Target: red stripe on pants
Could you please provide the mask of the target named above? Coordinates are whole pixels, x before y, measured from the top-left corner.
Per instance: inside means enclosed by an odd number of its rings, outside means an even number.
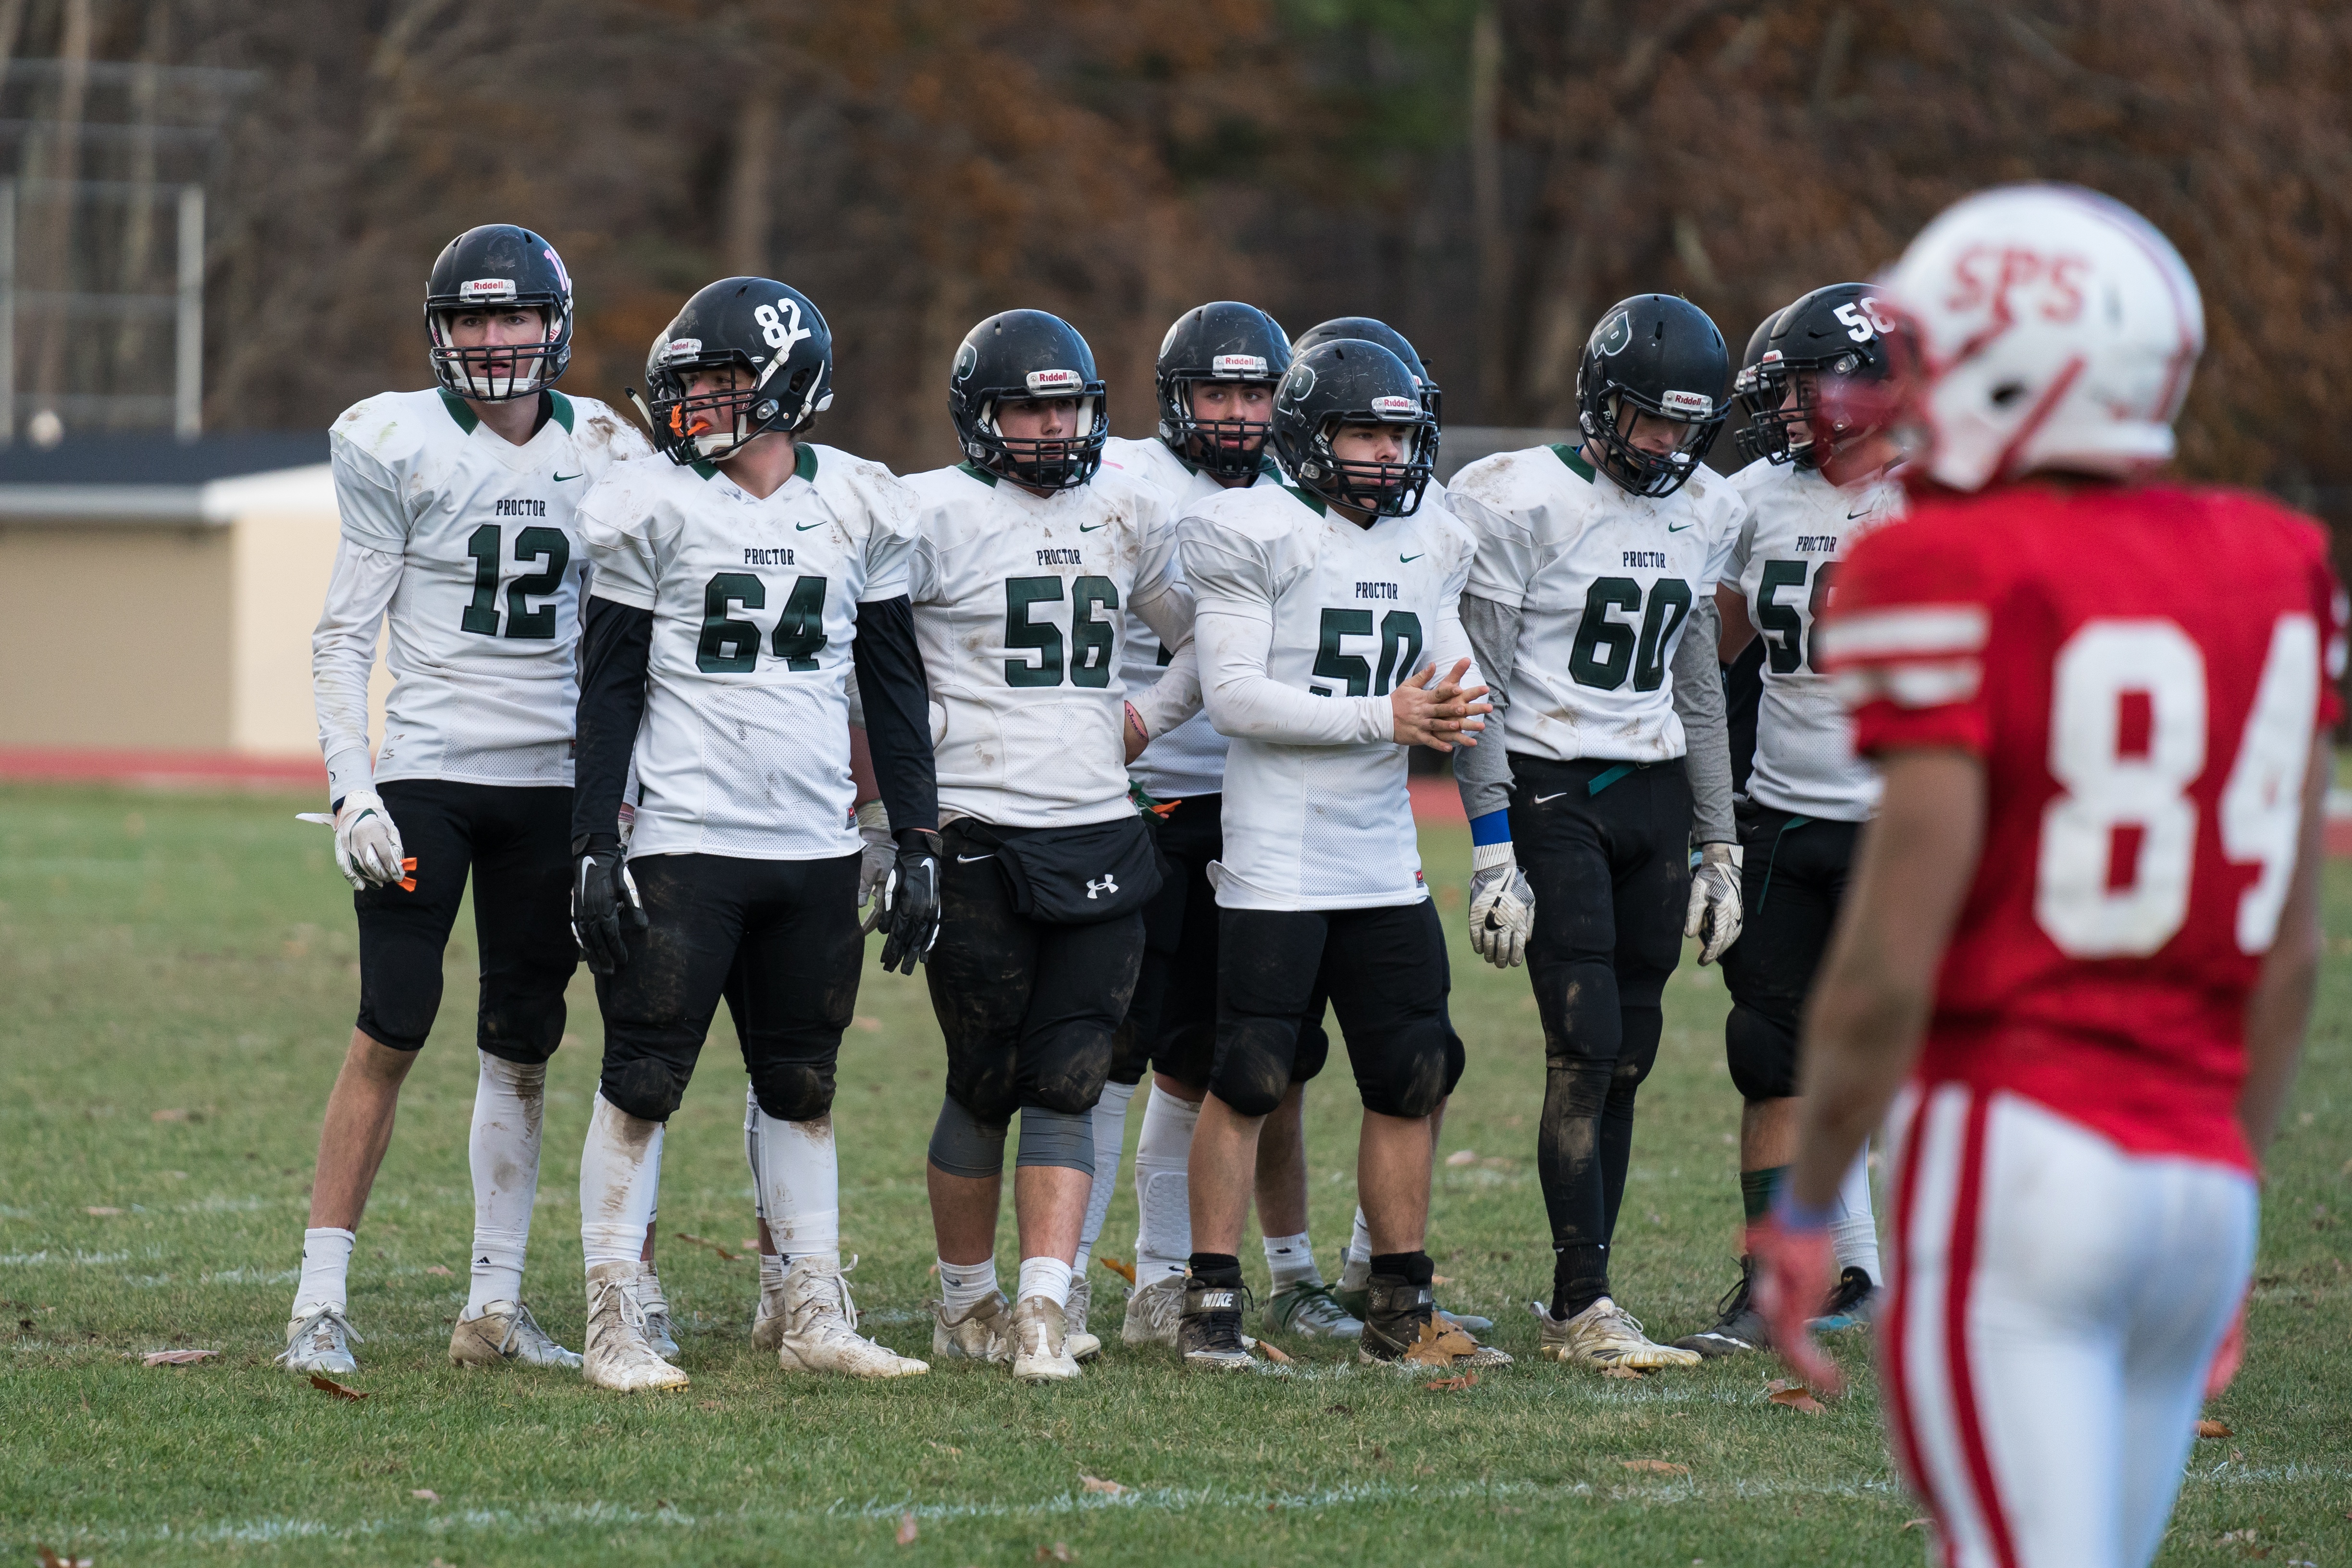
[[[1977,1256],[1987,1122],[1990,1106],[1990,1095],[1970,1090],[1963,1146],[1961,1172],[1948,1255],[1945,1334],[1950,1396],[1958,1436],[1981,1515],[2000,1568],[2016,1568],[2017,1557],[1998,1491],[1977,1408],[1967,1338],[1967,1306]]]
[[[1925,1473],[1905,1380],[1906,1363],[1906,1339],[1912,1286],[1908,1263],[1910,1239],[1915,1230],[1914,1210],[1924,1134],[1931,1096],[1922,1092],[1901,1136],[1903,1158],[1896,1176],[1893,1220],[1895,1269],[1887,1310],[1876,1326],[1877,1347],[1882,1365],[1882,1388],[1895,1456],[1914,1492],[1933,1508],[1935,1498]],[[1939,1531],[1945,1560],[1948,1564],[1952,1532],[1948,1527]]]

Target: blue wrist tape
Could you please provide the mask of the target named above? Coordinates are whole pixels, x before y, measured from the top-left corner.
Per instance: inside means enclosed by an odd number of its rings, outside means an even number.
[[[1499,810],[1471,820],[1470,824],[1475,846],[1484,846],[1512,841],[1507,810]]]

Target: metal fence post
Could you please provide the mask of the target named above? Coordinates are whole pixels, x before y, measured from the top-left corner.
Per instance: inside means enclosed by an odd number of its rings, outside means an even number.
[[[178,204],[178,287],[174,403],[174,429],[180,441],[193,441],[202,433],[203,300],[205,276],[205,193],[201,184],[183,184]]]

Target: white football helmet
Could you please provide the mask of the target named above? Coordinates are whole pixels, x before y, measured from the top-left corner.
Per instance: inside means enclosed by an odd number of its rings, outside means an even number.
[[[1999,187],[1967,196],[1928,224],[1881,283],[1916,333],[1919,382],[1909,413],[1928,426],[1920,465],[1937,482],[1966,492],[2042,469],[2129,477],[2168,461],[2176,450],[2172,427],[2205,340],[2201,300],[2195,280],[2171,243],[2141,215],[2116,201],[2079,186],[2038,183]]]

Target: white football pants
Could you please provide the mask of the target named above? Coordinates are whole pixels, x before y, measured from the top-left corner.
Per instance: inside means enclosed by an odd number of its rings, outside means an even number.
[[[2132,1156],[2105,1137],[2019,1096],[1945,1083],[1922,1095],[1908,1090],[1895,1108],[1893,1296],[1879,1321],[1877,1347],[1894,1452],[1937,1517],[1945,1568],[2143,1568],[2156,1554],[2181,1481],[2210,1359],[2250,1281],[2258,1207],[2254,1182],[2235,1168],[2182,1158]]]

